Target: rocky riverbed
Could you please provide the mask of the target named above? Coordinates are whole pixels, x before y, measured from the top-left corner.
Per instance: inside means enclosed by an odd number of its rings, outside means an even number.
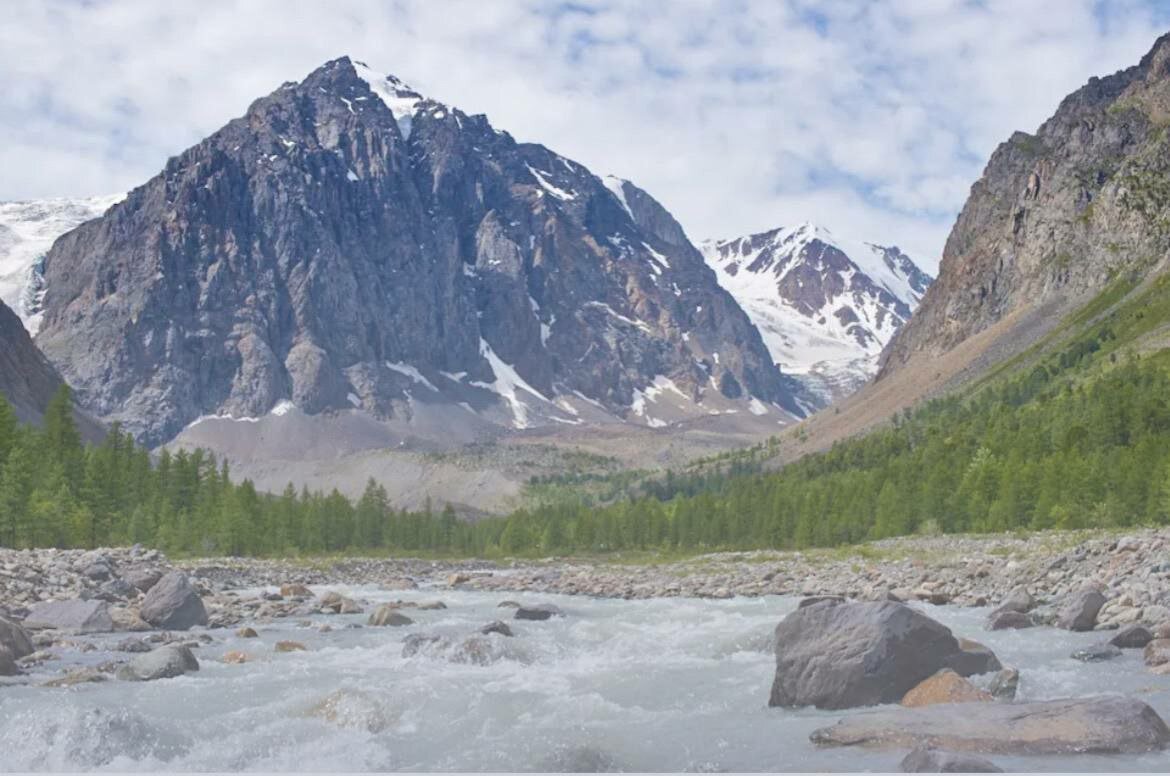
[[[351,656],[373,650],[378,665],[447,687],[453,672],[506,669],[521,698],[538,681],[563,686],[552,667],[571,656],[575,672],[591,660],[581,644],[629,641],[607,664],[610,672],[657,670],[643,664],[655,626],[686,647],[677,659],[701,673],[668,671],[661,692],[703,693],[719,675],[738,687],[737,660],[753,666],[753,688],[719,702],[764,710],[769,690],[791,732],[813,749],[890,739],[906,750],[937,739],[977,753],[1073,754],[1075,745],[1041,752],[1030,744],[994,749],[1013,719],[1066,719],[1072,728],[1097,718],[1101,739],[1132,760],[1075,760],[1078,769],[1160,767],[1167,732],[1159,714],[1170,714],[1170,543],[1170,531],[1144,530],[1123,535],[1051,533],[1026,537],[918,537],[834,551],[723,553],[667,562],[630,556],[507,563],[405,559],[273,560],[209,559],[172,561],[152,549],[120,548],[87,551],[0,551],[0,721],[17,724],[16,708],[39,708],[43,694],[70,688],[101,717],[113,697],[136,724],[139,698],[173,694],[117,688],[198,686],[232,676],[266,676],[284,660],[299,670],[332,672],[338,660],[354,678],[371,670],[350,666]],[[854,668],[840,660],[813,669],[799,661],[835,656],[842,641],[857,655],[860,643],[888,656],[885,632],[903,632],[908,617],[921,647],[889,662],[904,673],[874,687],[842,683]],[[381,700],[360,694],[317,698],[315,716],[334,722],[388,715]],[[920,714],[913,706],[975,701],[1013,705],[1013,712]],[[543,743],[570,751],[570,764],[615,767],[605,749],[579,751],[559,733]],[[825,755],[783,767],[817,762],[830,769],[891,768],[893,761]],[[477,767],[480,763],[431,752],[386,767]],[[142,764],[92,756],[60,761],[66,769]],[[742,753],[724,763],[747,769],[775,769],[783,766]],[[646,699],[627,699],[616,686],[601,695],[617,693],[632,725]],[[873,705],[885,711],[835,720],[824,713]],[[987,733],[969,740],[955,721],[977,717]],[[959,756],[919,749],[906,767]],[[917,715],[939,725],[934,740],[915,736]],[[217,761],[204,763],[217,769],[264,766],[264,760]],[[649,769],[658,761],[628,751],[626,763]],[[527,764],[526,755],[496,742],[518,760],[496,762],[499,767]],[[827,687],[800,683],[819,674],[837,677]],[[814,631],[829,641],[784,644]],[[37,766],[0,755],[0,768]],[[1128,693],[1124,703],[1096,697],[1114,690]],[[798,618],[825,619],[824,627],[801,626]],[[953,628],[956,634],[917,613],[924,610]],[[1050,767],[1057,760],[1026,760],[1027,767]],[[377,727],[416,726],[397,717]],[[471,711],[468,726],[489,724]],[[1119,732],[1141,728],[1141,736],[1126,738]],[[179,758],[186,768],[204,761]],[[659,625],[643,624],[649,612]]]

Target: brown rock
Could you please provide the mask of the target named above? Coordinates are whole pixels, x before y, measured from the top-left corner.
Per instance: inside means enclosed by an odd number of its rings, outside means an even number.
[[[287,583],[280,586],[280,594],[284,597],[312,597],[312,592],[305,585],[298,583]]]
[[[946,703],[984,702],[993,700],[993,695],[980,689],[950,669],[943,669],[910,690],[901,700],[902,706],[915,707]]]
[[[300,651],[306,651],[306,646],[299,642],[288,640],[277,641],[274,648],[277,653],[284,653]]]
[[[233,650],[225,653],[221,658],[221,662],[229,664],[242,664],[250,661],[249,655],[243,651]],[[280,649],[280,644],[291,644],[294,642],[280,642],[277,646],[277,651],[290,651]]]
[[[243,627],[236,631],[236,636],[240,638],[258,638],[258,633],[252,627]]]
[[[1143,653],[1145,664],[1152,667],[1170,663],[1170,639],[1156,639],[1147,644]]]

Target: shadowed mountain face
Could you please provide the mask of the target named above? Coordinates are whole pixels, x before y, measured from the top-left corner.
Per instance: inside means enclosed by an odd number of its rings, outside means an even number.
[[[603,182],[581,166],[538,145],[518,144],[486,121],[424,98],[401,83],[343,57],[253,103],[247,114],[169,162],[164,170],[103,215],[58,239],[44,261],[43,323],[37,342],[97,415],[121,422],[147,443],[163,442],[203,415],[259,416],[291,403],[307,414],[357,407],[379,417],[409,417],[421,403],[445,404],[504,428],[621,420],[649,425],[750,403],[780,417],[800,411],[758,333],[666,210],[628,181]],[[654,409],[669,395],[670,410]]]
[[[1120,271],[1144,273],[1162,263],[1170,246],[1167,217],[1170,213],[1170,137],[1165,129],[1170,115],[1170,37],[1164,35],[1138,65],[1104,78],[1096,78],[1063,100],[1055,114],[1033,135],[1017,132],[994,152],[981,179],[977,181],[946,243],[939,274],[912,320],[897,334],[885,356],[879,380],[898,371],[917,356],[932,359],[1006,318],[1000,341],[1024,344],[1030,339],[1014,328],[1042,313],[1050,325],[1060,318],[1056,314],[1106,286]]]
[[[827,230],[807,223],[793,228],[780,228],[739,238],[705,243],[702,250],[722,285],[737,299],[759,329],[775,363],[807,387],[816,408],[822,407],[856,390],[875,374],[879,354],[898,328],[909,318],[932,279],[897,248],[837,239]]]

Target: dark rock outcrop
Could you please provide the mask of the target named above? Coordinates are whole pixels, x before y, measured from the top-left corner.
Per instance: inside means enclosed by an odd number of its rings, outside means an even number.
[[[1163,749],[1170,740],[1170,729],[1151,707],[1138,700],[1117,696],[1016,704],[983,703],[913,708],[898,707],[859,714],[842,720],[833,726],[815,731],[809,738],[815,743],[824,746],[844,746],[863,745],[895,748],[936,747],[956,751],[1030,755],[1083,753],[1136,753]]]
[[[964,677],[1001,668],[991,652],[974,644],[965,649],[948,628],[907,606],[893,602],[835,604],[828,602],[802,608],[788,615],[776,628],[776,672],[769,703],[773,706],[814,706],[828,710],[898,702],[914,687],[943,668],[950,668]]]
[[[621,199],[585,168],[538,145],[517,143],[486,120],[420,97],[395,79],[372,75],[364,66],[342,57],[254,102],[243,116],[168,162],[164,170],[101,216],[60,237],[45,258],[44,321],[36,341],[76,388],[82,405],[155,445],[204,415],[261,416],[287,400],[308,414],[359,407],[377,417],[410,417],[420,401],[462,405],[508,429],[579,420],[597,401],[609,415],[651,424],[643,392],[669,378],[685,401],[760,399],[800,413],[756,330],[662,207],[630,184]]]

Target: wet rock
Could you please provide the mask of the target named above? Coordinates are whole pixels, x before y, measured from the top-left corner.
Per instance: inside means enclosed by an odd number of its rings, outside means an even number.
[[[842,720],[833,726],[814,731],[809,739],[819,746],[848,746],[861,745],[897,748],[937,747],[955,751],[1031,755],[1093,753],[1136,753],[1160,750],[1170,741],[1170,729],[1152,708],[1139,700],[1118,696],[1100,696],[1091,698],[1014,704],[967,704],[918,708],[896,707],[858,714]]]
[[[979,642],[965,638],[958,638],[959,652],[949,660],[948,666],[961,676],[970,676],[1002,670],[1002,665],[992,650]]]
[[[378,607],[370,616],[368,620],[368,624],[374,626],[381,626],[400,627],[413,624],[413,620],[399,612],[396,607],[384,604]]]
[[[509,625],[502,621],[496,620],[485,625],[480,629],[480,633],[484,635],[495,633],[507,637],[511,637],[514,635]]]
[[[1033,627],[1037,625],[1030,614],[1009,610],[993,612],[988,618],[986,626],[988,630],[995,631],[1013,629],[1024,629]]]
[[[275,652],[280,653],[287,653],[307,650],[306,646],[300,642],[289,640],[282,640],[277,642],[274,647]]]
[[[910,752],[900,763],[900,770],[905,773],[992,773],[1003,772],[1003,770],[990,761],[983,758],[971,755],[939,751],[939,750],[920,747]]]
[[[431,602],[420,603],[417,607],[418,610],[423,611],[443,610],[447,609],[446,604],[441,601],[433,601]]]
[[[1013,668],[1005,668],[995,674],[988,686],[988,691],[996,700],[1007,701],[1014,700],[1017,693],[1020,679],[1020,674],[1018,670]]]
[[[838,604],[847,602],[845,598],[841,596],[829,595],[821,595],[817,596],[813,596],[802,599],[798,604],[798,608],[804,608],[824,603]]]
[[[922,682],[909,691],[901,700],[901,705],[908,707],[915,707],[946,703],[986,702],[994,699],[990,693],[980,689],[969,681],[948,668],[940,671]]]
[[[43,682],[40,686],[55,688],[69,687],[82,684],[106,681],[107,676],[95,668],[85,667],[71,670],[64,675],[60,677]]]
[[[225,653],[221,658],[221,662],[228,664],[243,664],[250,661],[249,655],[245,652],[238,650],[232,650]]]
[[[38,604],[31,609],[23,624],[29,628],[50,629],[80,633],[100,633],[113,631],[114,627],[107,603],[103,601],[74,599],[65,601],[49,601]]]
[[[15,676],[20,674],[20,668],[12,654],[6,647],[0,645],[0,676]]]
[[[534,770],[538,772],[563,773],[610,773],[624,770],[621,764],[609,754],[600,749],[589,746],[570,746],[558,748],[535,764]]]
[[[295,583],[288,583],[280,585],[280,596],[287,598],[293,597],[304,598],[311,598],[313,595],[310,589],[303,584]]]
[[[407,658],[413,657],[430,648],[449,645],[448,641],[442,637],[434,634],[411,634],[404,639],[403,644],[402,657]]]
[[[127,638],[120,642],[115,646],[115,650],[130,653],[144,653],[149,652],[154,648],[150,643],[138,638]]]
[[[392,720],[376,697],[368,693],[354,690],[339,690],[332,693],[309,709],[308,715],[342,727],[364,730],[370,733],[382,733],[390,726]]]
[[[1113,659],[1122,655],[1121,649],[1108,642],[1105,642],[1080,648],[1072,652],[1070,658],[1084,662],[1103,662]]]
[[[258,638],[258,634],[257,631],[250,627],[245,627],[238,629],[235,633],[235,635],[240,638]]]
[[[1071,595],[1064,601],[1060,607],[1056,623],[1057,627],[1067,630],[1076,631],[1088,631],[1093,629],[1097,621],[1097,615],[1106,602],[1105,596],[1097,590],[1087,589]]]
[[[1147,628],[1139,624],[1131,624],[1123,628],[1109,640],[1110,644],[1123,649],[1132,649],[1143,648],[1154,639],[1153,633]]]
[[[518,609],[521,605],[517,602],[510,600],[506,600],[501,602],[497,605],[497,608],[507,608]]]
[[[6,649],[13,659],[19,659],[34,652],[34,646],[27,630],[20,625],[4,617],[0,617],[0,648]]]
[[[201,598],[184,574],[177,572],[170,572],[161,578],[147,593],[140,611],[140,617],[155,627],[173,630],[186,630],[197,625],[207,625],[208,617]]]
[[[564,616],[563,611],[557,606],[550,604],[539,604],[530,606],[521,606],[517,608],[515,613],[514,618],[520,620],[525,620],[542,621],[547,620],[554,616]]]
[[[776,671],[769,704],[773,706],[812,706],[835,709],[899,702],[912,688],[945,667],[965,676],[1001,668],[990,650],[965,649],[946,627],[906,605],[890,602],[869,602],[807,607],[789,614],[776,628]]]
[[[168,644],[136,657],[118,670],[117,675],[119,679],[131,681],[148,681],[179,676],[190,671],[199,671],[199,663],[189,648],[179,644]]]
[[[1145,664],[1152,667],[1170,663],[1170,639],[1155,639],[1147,644],[1144,649],[1143,656]]]

